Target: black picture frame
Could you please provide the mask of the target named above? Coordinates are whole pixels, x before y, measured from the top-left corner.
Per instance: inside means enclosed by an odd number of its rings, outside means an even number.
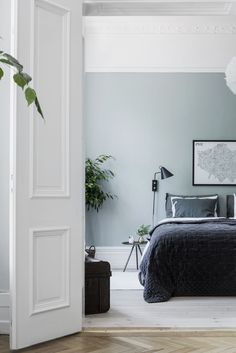
[[[235,151],[236,156],[236,140],[193,140],[192,147],[192,186],[236,186],[236,157],[235,162],[232,160],[231,168],[229,168],[230,162],[230,152]],[[225,163],[224,160],[224,155],[225,157]],[[235,178],[234,175],[234,170],[235,172]],[[216,157],[219,155],[219,158]]]

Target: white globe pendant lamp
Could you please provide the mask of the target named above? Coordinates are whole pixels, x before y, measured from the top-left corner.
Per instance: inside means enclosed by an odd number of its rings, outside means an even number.
[[[234,57],[233,57],[227,66],[225,72],[225,77],[227,85],[234,95],[235,93],[236,95],[236,56]]]

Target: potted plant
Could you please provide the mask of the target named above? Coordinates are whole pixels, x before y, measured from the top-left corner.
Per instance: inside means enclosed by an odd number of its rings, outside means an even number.
[[[150,227],[150,225],[146,225],[142,224],[137,230],[137,234],[139,238],[138,239],[139,242],[141,243],[145,241],[144,236],[148,234],[150,230],[151,225]]]
[[[98,212],[107,198],[108,199],[112,199],[116,196],[111,193],[103,190],[103,182],[105,181],[107,182],[114,177],[114,173],[109,169],[104,169],[103,164],[110,159],[113,159],[113,157],[109,155],[100,155],[94,160],[87,158],[85,165],[85,195],[86,205],[87,211],[94,209]],[[94,257],[96,250],[94,244],[86,250],[90,257]]]
[[[89,159],[91,158],[86,159],[85,168],[85,192],[86,206],[87,210],[94,209],[98,212],[101,207],[106,199],[112,199],[116,196],[111,193],[103,190],[103,181],[107,182],[114,177],[114,173],[108,169],[103,169],[103,164],[110,159],[113,159],[113,157],[109,155],[100,155],[95,160]]]
[[[23,71],[23,66],[19,62],[19,61],[9,54],[4,52],[5,51],[0,50],[0,65],[1,63],[0,70],[0,80],[2,79],[4,75],[4,71],[2,67],[1,68],[2,65],[6,65],[14,69],[15,69],[16,73],[13,75],[13,79],[16,84],[23,90],[28,106],[34,103],[38,112],[44,120],[44,116],[35,90],[29,86],[29,84],[32,79],[28,74]]]

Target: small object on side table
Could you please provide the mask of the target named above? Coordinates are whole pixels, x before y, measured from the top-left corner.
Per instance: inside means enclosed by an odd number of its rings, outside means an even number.
[[[128,264],[130,260],[132,253],[135,247],[136,257],[136,268],[138,271],[139,266],[138,265],[138,250],[139,250],[141,257],[142,255],[142,251],[140,246],[140,242],[138,241],[133,241],[133,243],[131,244],[127,241],[121,243],[124,245],[132,245],[132,247],[126,263],[124,268],[123,272],[125,272]],[[147,244],[147,241],[143,241],[142,244]]]
[[[134,237],[133,236],[129,236],[129,241],[127,241],[131,244],[133,244],[134,240]]]
[[[94,314],[107,312],[110,308],[110,279],[111,273],[110,266],[109,262],[99,260],[91,258],[88,255],[85,260],[85,314]]]

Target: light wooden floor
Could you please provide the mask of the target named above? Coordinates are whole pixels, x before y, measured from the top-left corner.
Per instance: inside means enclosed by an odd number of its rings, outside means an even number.
[[[196,297],[172,298],[169,302],[149,304],[144,301],[142,290],[111,290],[111,308],[108,313],[93,315],[89,315],[85,317],[83,326],[87,328],[96,327],[100,328],[119,327],[144,327],[167,328],[202,328],[206,329],[215,328],[231,328],[236,329],[236,297]]]
[[[87,335],[79,334],[35,346],[30,348],[21,350],[20,352],[35,353],[142,353],[200,353],[236,353],[236,336],[232,335],[213,335],[210,333],[206,333],[202,336],[198,334],[189,332],[185,334],[182,333],[176,334],[167,333],[167,335],[159,332],[155,335],[148,335],[147,333],[144,335],[136,334],[126,335],[97,336],[93,334],[88,337]],[[7,336],[0,336],[0,353],[9,353],[8,342]]]
[[[84,319],[84,332],[22,350],[19,352],[37,353],[150,353],[236,353],[236,297],[197,297],[173,298],[168,302],[163,303],[149,304],[144,301],[142,295],[142,290],[111,290],[111,309],[107,314],[89,315]],[[8,336],[1,335],[0,340],[0,353],[9,353]]]

